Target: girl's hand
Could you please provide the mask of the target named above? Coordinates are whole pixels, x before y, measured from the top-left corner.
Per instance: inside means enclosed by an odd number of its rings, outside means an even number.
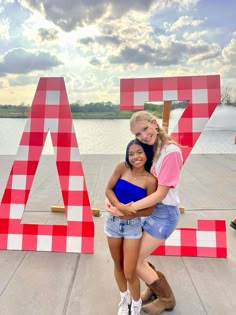
[[[112,205],[107,197],[106,199],[105,197],[105,207],[107,211],[109,211]]]
[[[106,197],[105,202],[105,207],[108,212],[112,215],[117,217],[120,216],[120,217],[123,216],[123,213],[119,211],[116,207],[112,206],[112,205],[108,199]]]
[[[132,203],[134,202],[130,202],[130,203],[123,205],[125,204],[119,204],[119,206],[117,206],[118,210],[124,215],[126,216],[130,216],[136,214],[136,209],[135,211],[132,207]]]
[[[123,219],[124,214],[115,207],[113,206],[111,206],[108,212],[114,216],[119,217],[121,217]]]

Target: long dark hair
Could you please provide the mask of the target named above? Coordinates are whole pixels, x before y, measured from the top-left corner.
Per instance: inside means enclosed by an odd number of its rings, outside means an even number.
[[[129,159],[129,148],[134,144],[140,145],[143,149],[146,156],[147,160],[144,166],[146,171],[150,172],[151,167],[152,165],[154,154],[153,150],[153,146],[151,145],[145,144],[141,142],[137,139],[133,139],[135,140],[131,140],[127,145],[126,150],[125,160],[126,162],[132,170],[132,167],[134,167],[130,164]]]

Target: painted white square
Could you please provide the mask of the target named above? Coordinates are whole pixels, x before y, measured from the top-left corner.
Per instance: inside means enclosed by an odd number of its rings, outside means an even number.
[[[180,230],[175,230],[165,242],[165,245],[172,246],[180,246],[181,244],[181,234]]]
[[[69,191],[77,190],[82,191],[84,189],[83,184],[83,177],[81,176],[70,176],[69,179],[69,188],[68,186]]]
[[[143,104],[149,100],[148,93],[147,91],[142,91],[138,92],[134,92],[134,106],[136,106],[145,105]]]
[[[20,189],[25,190],[26,188],[26,175],[12,175],[12,189]]]
[[[208,98],[207,89],[193,89],[192,92],[192,101],[193,105],[195,103],[204,104],[208,103]]]
[[[209,119],[210,118],[193,118],[192,123],[192,131],[195,132],[202,132],[204,129]]]
[[[22,245],[23,235],[21,234],[8,234],[7,247],[8,250],[22,250]]]
[[[10,204],[10,216],[9,214],[10,219],[21,219],[24,211],[24,204]]]
[[[37,250],[40,251],[52,251],[52,236],[50,235],[38,235],[37,240]]]
[[[17,160],[25,161],[29,161],[28,160],[29,146],[20,145],[17,152]]]
[[[46,133],[49,129],[52,132],[58,132],[58,120],[59,122],[58,118],[45,118],[44,121],[44,130]]]
[[[73,161],[81,161],[81,158],[80,153],[78,147],[77,148],[75,147],[71,147],[70,154],[70,160]]]
[[[58,90],[49,90],[47,91],[46,92],[46,105],[59,105],[60,99],[60,91]]]
[[[215,248],[216,246],[216,232],[214,231],[197,231],[197,246],[200,247],[210,247]]]
[[[82,217],[83,207],[81,206],[68,206],[67,219],[69,221],[82,221]]]
[[[66,251],[69,252],[80,253],[81,251],[81,237],[72,236],[68,236],[67,238]]]
[[[177,100],[177,90],[164,90],[163,93],[163,101],[173,100]]]

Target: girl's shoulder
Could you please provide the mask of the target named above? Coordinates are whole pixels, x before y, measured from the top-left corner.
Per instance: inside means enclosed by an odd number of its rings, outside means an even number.
[[[181,150],[180,148],[177,144],[173,143],[168,143],[167,145],[166,143],[162,149],[164,151],[168,153],[173,152],[180,152],[181,154]]]
[[[147,178],[148,184],[157,184],[157,177],[152,174],[148,172],[147,173]]]
[[[117,171],[121,173],[125,172],[126,170],[127,172],[128,167],[125,161],[120,161],[117,165],[115,169]]]
[[[160,154],[160,158],[162,159],[167,156],[169,156],[169,154],[174,155],[178,155],[182,160],[182,151],[181,149],[177,144],[173,143],[169,143],[165,145],[164,146],[161,151]]]

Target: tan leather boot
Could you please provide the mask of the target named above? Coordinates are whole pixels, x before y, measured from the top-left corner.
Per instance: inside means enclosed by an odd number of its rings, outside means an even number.
[[[144,305],[142,309],[147,313],[153,315],[159,315],[164,311],[171,311],[175,307],[176,303],[174,295],[166,279],[163,274],[160,273],[159,279],[152,283],[149,287],[158,297],[157,299],[152,302],[145,305]]]
[[[146,290],[145,288],[145,290],[141,292],[140,296],[142,301],[143,306],[144,305],[154,300],[155,298],[156,300],[156,296],[152,290],[151,290],[148,286]]]

